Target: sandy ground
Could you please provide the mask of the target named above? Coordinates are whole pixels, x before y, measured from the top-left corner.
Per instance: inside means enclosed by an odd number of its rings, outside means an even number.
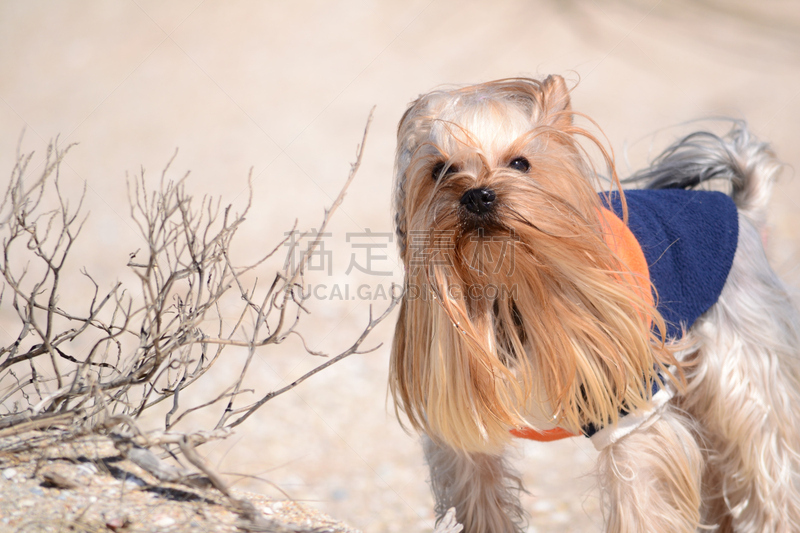
[[[793,175],[800,162],[800,6],[790,0],[758,2],[624,0],[604,2],[410,0],[406,1],[181,1],[57,2],[0,0],[0,173],[10,171],[22,131],[21,149],[42,154],[49,140],[59,134],[59,143],[77,142],[61,171],[62,188],[77,199],[84,184],[90,216],[70,268],[86,267],[108,286],[115,280],[132,281],[124,269],[129,254],[143,244],[129,218],[124,181],[142,170],[155,182],[177,146],[179,151],[168,177],[177,178],[191,169],[188,185],[196,195],[218,195],[239,210],[247,199],[246,175],[253,168],[254,208],[241,235],[242,252],[272,248],[298,218],[301,229],[318,227],[323,208],[330,205],[345,178],[370,109],[377,106],[363,166],[330,230],[331,271],[318,271],[312,281],[319,287],[304,328],[312,348],[334,354],[349,344],[367,321],[369,305],[386,306],[385,290],[402,276],[392,242],[368,274],[349,268],[352,258],[364,263],[357,232],[391,233],[390,200],[395,127],[408,102],[431,87],[522,75],[564,74],[574,86],[573,107],[595,119],[610,140],[624,176],[698,118],[724,116],[747,119],[756,135],[770,142],[787,167],[773,197],[771,252],[776,269],[796,285],[800,279],[800,185]],[[432,527],[432,504],[418,442],[400,429],[386,396],[387,346],[393,327],[387,322],[374,333],[372,344],[384,343],[375,353],[352,357],[269,404],[227,440],[203,448],[223,472],[256,475],[365,532],[426,531]],[[513,453],[530,492],[524,503],[533,515],[530,532],[599,531],[599,500],[590,475],[596,453],[586,441],[553,444],[521,444]],[[290,382],[317,361],[290,342],[279,349],[258,354],[253,371],[263,392]],[[0,346],[16,335],[9,308],[0,308]],[[269,483],[248,478],[237,486],[271,494]],[[67,287],[65,297],[85,297],[85,287],[77,282]],[[221,381],[237,370],[233,361],[214,376]],[[336,292],[366,286],[353,300]]]

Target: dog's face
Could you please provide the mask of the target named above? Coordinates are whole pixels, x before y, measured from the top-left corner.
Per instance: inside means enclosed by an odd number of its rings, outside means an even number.
[[[397,230],[406,271],[406,292],[393,345],[390,383],[396,402],[416,428],[461,450],[488,450],[506,443],[511,427],[554,424],[577,432],[588,423],[602,425],[615,420],[619,411],[643,405],[649,394],[647,383],[661,362],[653,352],[650,325],[659,316],[635,288],[624,282],[625,269],[603,238],[596,172],[576,137],[594,138],[573,124],[568,91],[561,77],[550,77],[543,82],[525,79],[504,80],[450,91],[436,91],[420,97],[403,116],[398,133],[395,206]],[[607,170],[614,176],[610,158],[606,156]]]

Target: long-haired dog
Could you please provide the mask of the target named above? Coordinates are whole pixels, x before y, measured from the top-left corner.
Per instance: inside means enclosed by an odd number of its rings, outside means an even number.
[[[564,79],[553,75],[544,80],[510,79],[425,94],[412,103],[399,124],[394,205],[406,287],[392,348],[390,384],[396,406],[422,434],[439,518],[452,506],[466,532],[497,533],[522,531],[525,518],[518,499],[522,482],[504,458],[504,450],[516,436],[548,441],[571,435],[589,435],[600,452],[598,469],[608,532],[685,532],[701,530],[748,532],[800,532],[800,495],[797,488],[800,444],[800,319],[787,289],[768,266],[761,242],[769,193],[779,166],[767,148],[738,123],[725,138],[699,132],[680,140],[632,178],[640,190],[622,190],[611,155],[596,138],[575,123]],[[702,189],[712,180],[724,184],[727,194]]]

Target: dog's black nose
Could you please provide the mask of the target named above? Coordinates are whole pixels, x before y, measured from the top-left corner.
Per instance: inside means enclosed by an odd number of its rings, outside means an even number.
[[[460,202],[467,210],[474,214],[484,214],[489,212],[493,209],[494,203],[496,199],[496,195],[493,190],[485,188],[476,188],[466,191],[462,196]]]

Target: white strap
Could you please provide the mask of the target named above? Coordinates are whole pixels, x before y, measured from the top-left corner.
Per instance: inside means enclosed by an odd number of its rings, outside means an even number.
[[[662,388],[653,396],[648,409],[628,414],[619,418],[617,424],[607,426],[598,431],[590,438],[595,448],[599,451],[614,443],[621,438],[629,434],[639,427],[645,422],[673,397],[673,393],[669,387]]]

